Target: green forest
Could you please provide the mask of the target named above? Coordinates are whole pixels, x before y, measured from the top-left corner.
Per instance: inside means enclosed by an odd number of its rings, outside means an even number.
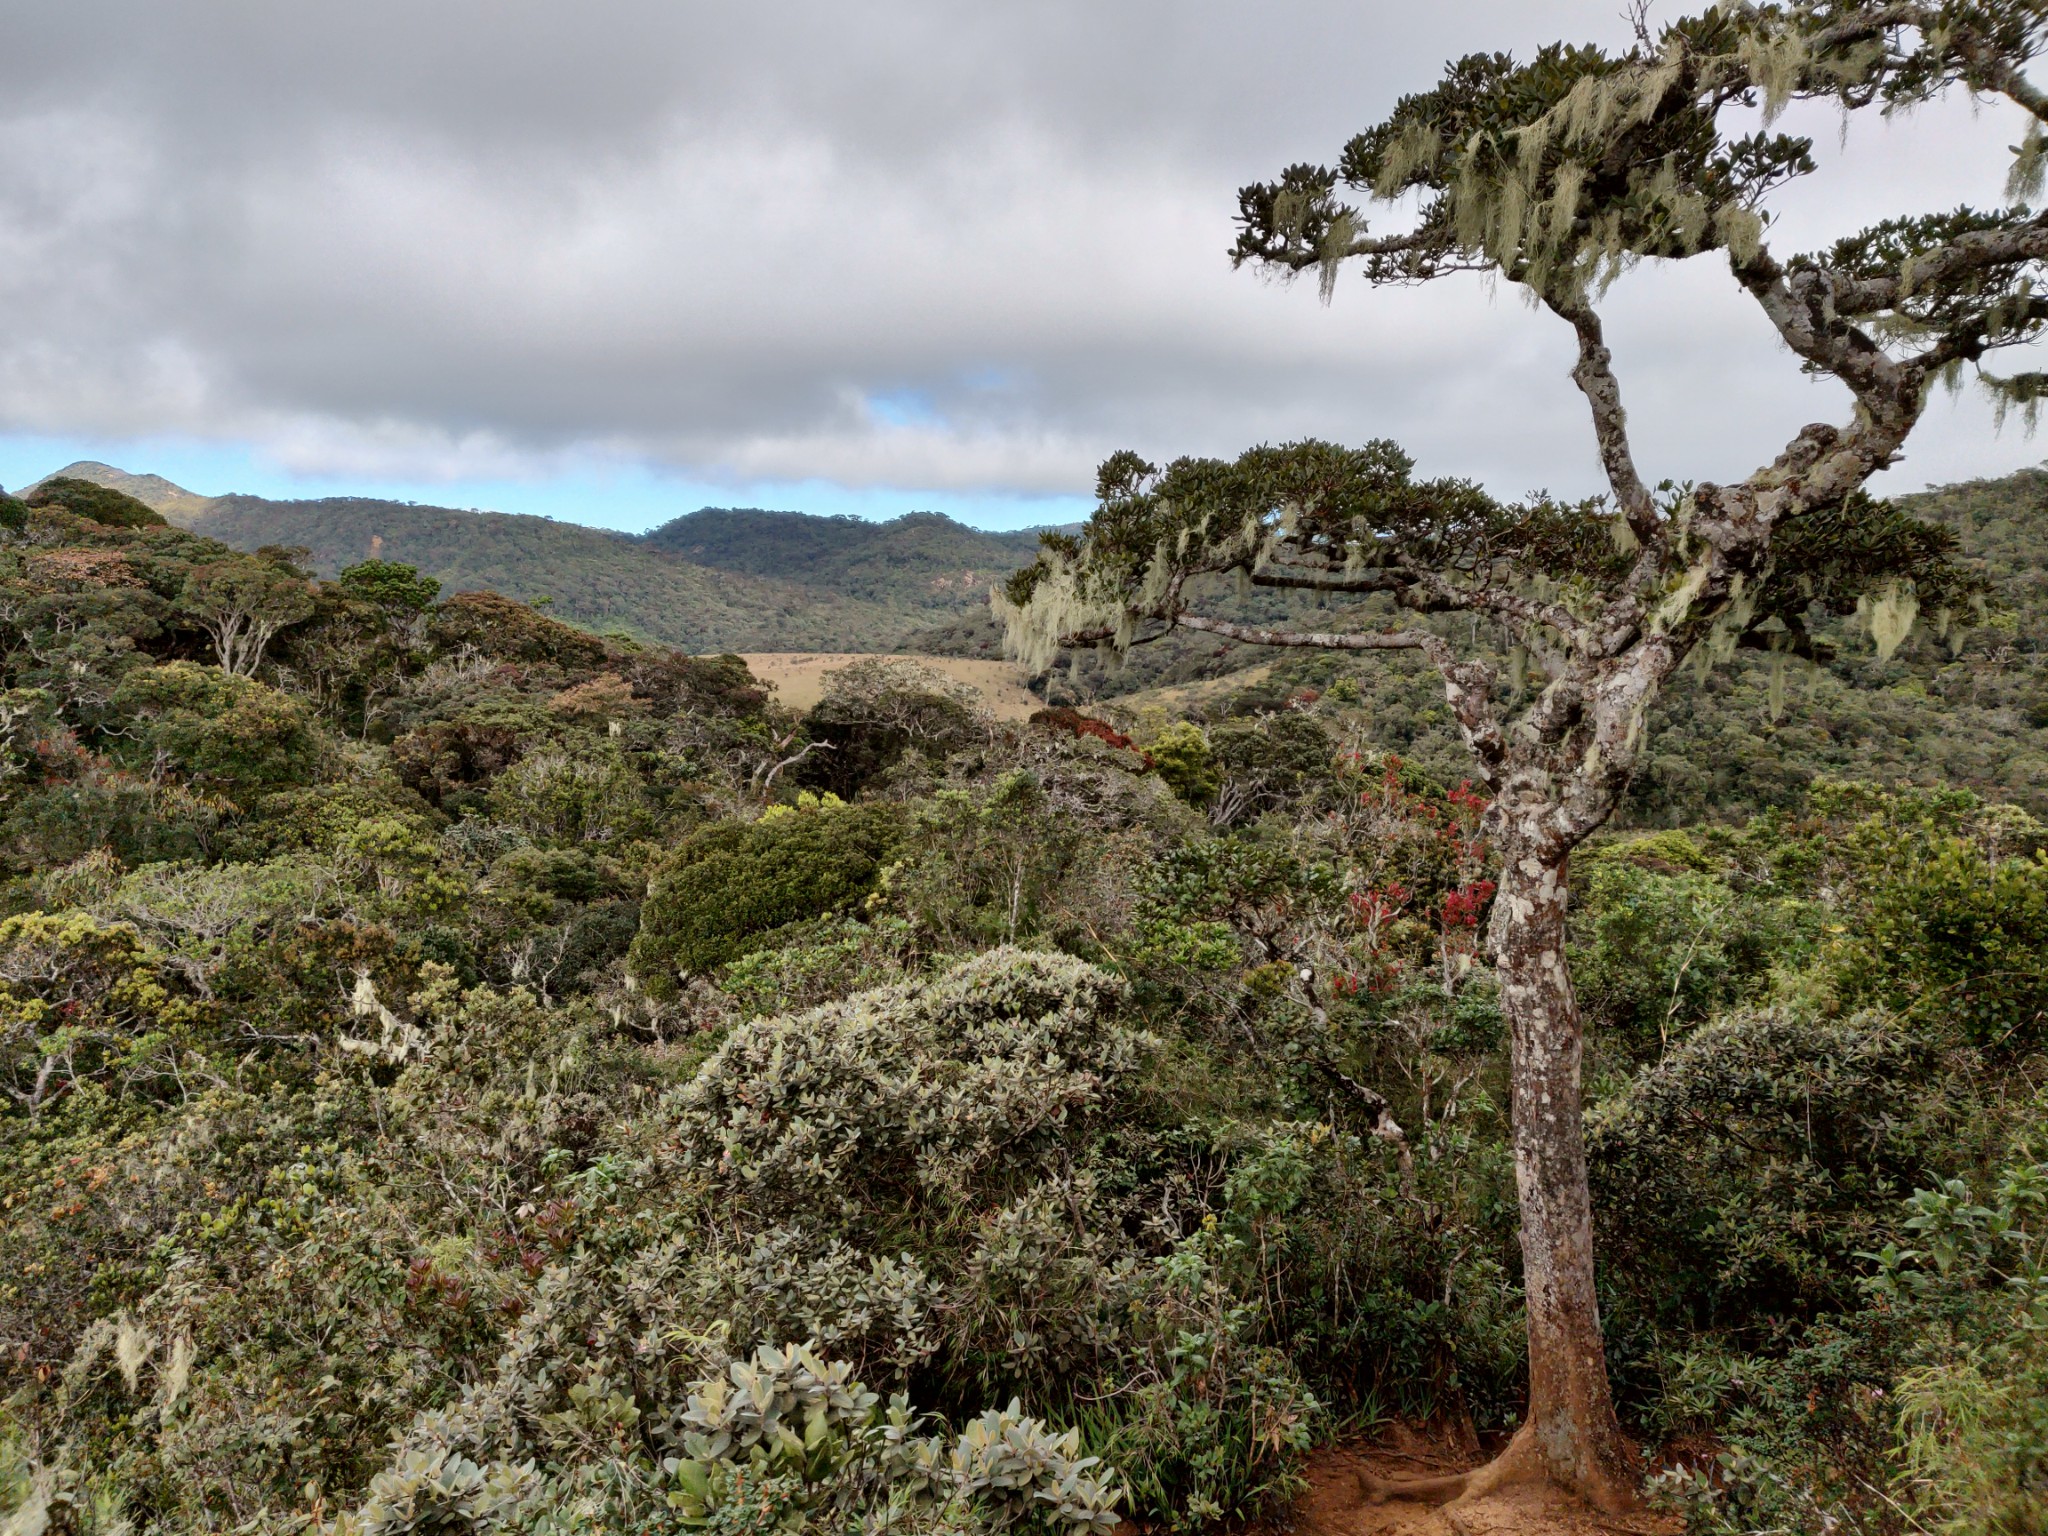
[[[0,510],[0,1536],[772,1536],[1209,1536],[2048,1536],[2048,470],[1881,497],[1941,389],[1978,389],[2017,430],[2048,393],[2023,348],[2048,334],[2048,102],[2025,72],[2048,43],[2038,0],[1794,0],[1633,24],[1631,45],[1469,55],[1339,148],[1239,191],[1235,264],[1395,290],[1476,274],[1514,286],[1570,346],[1603,490],[1510,499],[1380,437],[1103,459],[1090,518],[1025,542],[919,516],[884,525],[707,510],[641,543],[566,525],[419,509],[401,540],[388,503],[219,500],[181,527],[116,485],[60,473]],[[1638,264],[1709,257],[1841,408],[1729,482],[1660,480],[1640,466],[1600,306]],[[1774,250],[1769,194],[1819,169],[1791,107],[1900,118],[1952,92],[2020,121],[2001,205],[1891,217],[1816,251]],[[939,666],[888,654],[916,626],[929,652],[1001,650],[1031,673],[1046,707],[1005,721]],[[857,653],[798,714],[728,651],[741,635]]]
[[[1400,1418],[1487,1440],[1517,1421],[1524,1370],[1502,1016],[1478,939],[1498,873],[1478,792],[1380,745],[1366,693],[1343,678],[1211,720],[1102,721],[1066,708],[1005,728],[914,665],[857,669],[804,719],[776,709],[739,664],[601,637],[485,593],[445,598],[406,565],[365,561],[322,583],[289,550],[237,553],[134,508],[52,492],[6,511],[0,906],[2,1499],[60,1530],[580,1531],[1013,1528],[1198,1530],[1284,1511],[1314,1446]],[[1570,944],[1590,1034],[1588,1134],[1611,1365],[1624,1418],[1647,1446],[1715,1448],[1721,1471],[1674,1457],[1652,1483],[1707,1531],[1848,1517],[1881,1531],[1970,1509],[2015,1531],[2048,1463],[2047,1191],[2048,829],[2010,795],[1826,778],[1674,828],[1609,833],[1581,856]],[[2017,547],[2039,530],[2033,478],[1958,494]],[[2021,709],[2039,658],[2030,642],[2002,673],[1969,651],[2001,708]],[[1839,708],[1876,711],[1902,681],[1872,675]],[[1771,730],[1760,696],[1724,706],[1761,737]]]
[[[306,548],[312,570],[330,576],[364,558],[382,558],[410,563],[451,590],[486,589],[542,605],[576,624],[694,651],[930,649],[915,638],[967,609],[981,609],[990,585],[1034,558],[1036,535],[984,533],[931,513],[912,513],[885,523],[793,513],[703,508],[636,537],[549,519],[351,497],[289,502],[233,494],[204,501],[197,513],[174,512],[180,524],[244,551],[275,545]]]

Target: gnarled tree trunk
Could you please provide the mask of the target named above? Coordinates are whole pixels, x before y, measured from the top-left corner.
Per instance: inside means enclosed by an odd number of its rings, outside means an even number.
[[[1620,1510],[1635,1504],[1637,1478],[1610,1394],[1594,1280],[1594,1245],[1582,1119],[1582,1027],[1565,960],[1569,850],[1511,827],[1503,839],[1503,870],[1488,935],[1512,1042],[1513,1084],[1512,1131],[1521,1227],[1529,1352],[1529,1408],[1511,1463],[1533,1455],[1545,1474],[1605,1510]]]

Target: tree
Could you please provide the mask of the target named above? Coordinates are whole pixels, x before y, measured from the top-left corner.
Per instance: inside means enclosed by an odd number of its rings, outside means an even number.
[[[220,669],[235,676],[253,677],[271,641],[280,630],[311,617],[316,605],[308,580],[266,560],[238,557],[196,566],[185,580],[181,605],[186,615],[209,635],[214,644]]]
[[[434,578],[421,576],[416,567],[409,564],[372,559],[342,569],[336,583],[347,595],[375,604],[393,614],[410,618],[424,613],[434,604],[442,585]]]
[[[1241,193],[1236,263],[1320,274],[1325,297],[1346,262],[1375,284],[1411,285],[1469,271],[1505,277],[1571,328],[1609,496],[1578,504],[1504,505],[1459,479],[1417,480],[1408,457],[1384,441],[1355,451],[1313,441],[1250,451],[1234,462],[1182,459],[1162,471],[1127,452],[1102,465],[1098,509],[1079,536],[1055,536],[998,599],[1014,651],[1042,665],[1063,645],[1141,643],[1181,627],[1257,644],[1420,654],[1430,662],[1492,800],[1486,819],[1504,862],[1488,935],[1512,1037],[1515,1147],[1530,1348],[1529,1415],[1500,1461],[1439,1491],[1469,1493],[1539,1471],[1607,1508],[1632,1503],[1635,1482],[1605,1376],[1581,1125],[1581,1027],[1563,956],[1569,854],[1609,816],[1642,757],[1648,707],[1688,655],[1722,660],[1738,646],[1815,657],[1812,612],[1860,613],[1886,655],[1924,618],[1943,631],[1982,598],[1947,535],[1864,494],[1918,422],[1931,387],[1973,367],[2002,404],[2030,409],[2048,389],[2048,375],[1985,373],[1984,358],[2044,331],[2048,216],[2013,206],[1888,219],[1823,251],[1782,257],[1768,244],[1768,194],[1815,169],[1809,140],[1723,121],[1760,106],[1768,122],[1792,101],[1833,101],[1846,113],[1904,111],[1954,88],[2023,114],[2010,195],[2032,195],[2048,167],[2048,96],[2023,74],[2048,39],[2039,0],[1933,4],[1799,0],[1773,6],[1727,5],[1638,38],[1625,53],[1552,45],[1525,64],[1499,54],[1469,56],[1347,145],[1336,168],[1298,165]],[[1597,306],[1611,282],[1641,262],[1716,254],[1809,371],[1838,379],[1854,398],[1848,422],[1801,427],[1773,462],[1738,481],[1653,490],[1638,469]],[[1360,602],[1349,623],[1313,632],[1249,626],[1195,611],[1221,575]],[[1378,234],[1339,190],[1416,209],[1409,226]],[[1457,643],[1484,630],[1533,664],[1527,689],[1478,650]]]

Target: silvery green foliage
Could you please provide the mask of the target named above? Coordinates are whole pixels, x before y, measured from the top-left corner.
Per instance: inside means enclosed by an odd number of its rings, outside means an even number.
[[[751,1361],[734,1361],[723,1376],[709,1377],[696,1385],[682,1414],[685,1447],[696,1461],[743,1459],[758,1448],[772,1457],[797,1457],[824,1437],[868,1424],[879,1398],[853,1379],[851,1366],[843,1361],[826,1362],[807,1344],[782,1348],[762,1346]]]
[[[1007,1409],[986,1411],[962,1430],[951,1450],[948,1466],[960,1494],[989,1508],[1004,1527],[1044,1516],[1061,1528],[1077,1532],[1110,1530],[1120,1521],[1114,1509],[1122,1495],[1092,1472],[1100,1458],[1076,1458],[1081,1436],[1077,1428],[1056,1435],[1037,1419],[1022,1416],[1020,1403],[1013,1399]]]
[[[846,1217],[887,1204],[911,1207],[965,1195],[995,1167],[1012,1179],[1052,1150],[1139,1061],[1140,1040],[1113,1021],[1121,984],[1105,972],[1069,957],[1004,947],[969,959],[937,980],[881,989],[796,1015],[752,1021],[738,1029],[677,1099],[676,1134],[687,1166],[703,1170],[757,1213]]]
[[[922,1426],[900,1395],[884,1411],[843,1362],[824,1361],[808,1344],[781,1348],[766,1346],[696,1386],[682,1415],[685,1454],[664,1460],[674,1488],[669,1500],[687,1526],[710,1526],[746,1484],[745,1477],[803,1489],[798,1501],[810,1513],[864,1514],[863,1524],[891,1523],[915,1509],[940,1528],[1048,1526],[1068,1533],[1108,1531],[1117,1524],[1121,1492],[1093,1473],[1097,1459],[1077,1457],[1079,1433],[1054,1434],[1017,1404],[984,1413],[949,1443],[943,1435],[917,1433]]]
[[[872,1363],[900,1372],[927,1359],[939,1345],[931,1326],[932,1309],[943,1298],[943,1289],[910,1254],[868,1256],[834,1236],[821,1241],[802,1227],[779,1225],[761,1233],[751,1246],[700,1259],[696,1284],[711,1314],[729,1319],[736,1339],[810,1338],[822,1349],[864,1368]]]
[[[484,1466],[444,1447],[418,1447],[400,1452],[393,1464],[374,1478],[363,1506],[337,1523],[335,1536],[433,1536],[437,1533],[462,1536],[516,1529],[543,1488],[543,1479],[531,1463],[495,1462]]]

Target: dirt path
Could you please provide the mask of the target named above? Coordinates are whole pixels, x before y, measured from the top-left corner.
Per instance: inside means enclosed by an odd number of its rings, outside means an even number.
[[[1386,1442],[1368,1446],[1330,1447],[1314,1454],[1308,1468],[1310,1488],[1293,1510],[1293,1530],[1300,1536],[1674,1536],[1682,1527],[1677,1520],[1648,1516],[1619,1520],[1605,1517],[1545,1485],[1510,1486],[1482,1499],[1441,1509],[1401,1500],[1372,1506],[1361,1499],[1356,1474],[1362,1469],[1381,1479],[1399,1480],[1436,1476],[1466,1469],[1470,1461],[1448,1457],[1421,1439],[1397,1428]]]

